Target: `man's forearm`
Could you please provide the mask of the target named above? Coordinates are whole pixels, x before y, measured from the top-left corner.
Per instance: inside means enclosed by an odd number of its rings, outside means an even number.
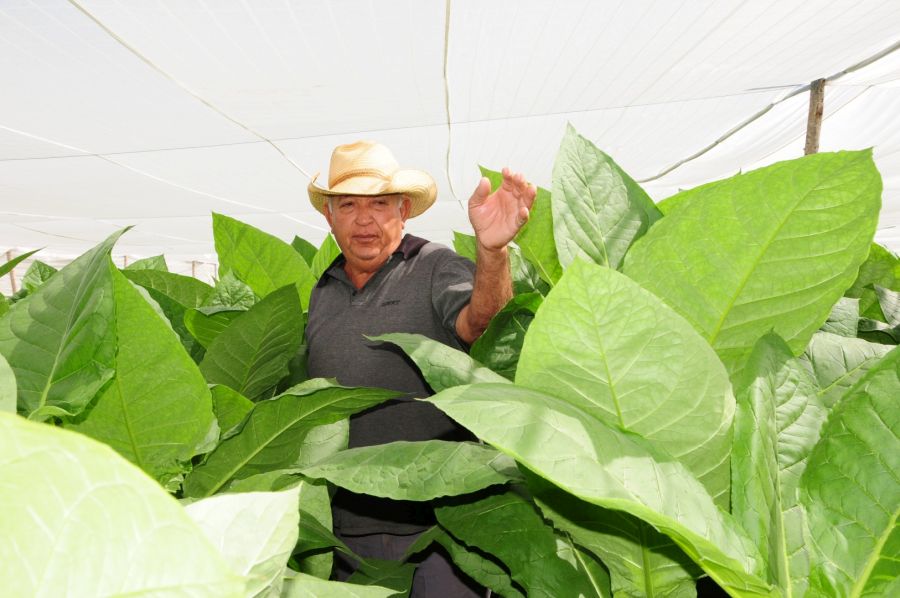
[[[493,250],[486,249],[478,245],[476,260],[476,270],[472,295],[469,303],[461,311],[456,323],[457,333],[462,340],[469,344],[473,343],[484,332],[493,316],[503,308],[513,295],[508,249],[505,247]]]

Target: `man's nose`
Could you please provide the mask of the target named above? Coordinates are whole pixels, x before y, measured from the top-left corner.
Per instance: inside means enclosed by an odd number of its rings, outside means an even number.
[[[372,214],[370,208],[367,206],[363,205],[357,207],[355,221],[360,224],[364,224],[368,223],[372,221]]]

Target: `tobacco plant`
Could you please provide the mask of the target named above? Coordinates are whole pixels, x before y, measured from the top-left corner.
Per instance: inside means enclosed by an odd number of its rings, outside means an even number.
[[[347,450],[347,417],[393,397],[393,392],[307,379],[303,340],[310,289],[340,251],[330,236],[319,249],[299,237],[290,244],[224,215],[212,215],[220,268],[215,286],[169,272],[161,255],[118,270],[109,257],[120,231],[60,271],[34,265],[20,295],[0,301],[0,411],[0,504],[0,584],[14,595],[150,593],[167,590],[219,596],[400,596],[408,594],[418,552],[437,542],[468,575],[501,596],[692,596],[718,586],[733,596],[857,596],[898,594],[900,472],[900,349],[900,261],[873,241],[882,185],[869,151],[813,155],[704,185],[655,204],[613,160],[569,128],[557,156],[551,190],[540,189],[529,221],[510,248],[515,295],[467,354],[411,334],[387,334],[370,341],[397,344],[415,362],[436,394],[426,399],[473,432],[483,443],[401,443]],[[390,498],[434,502],[437,523],[411,547],[407,563],[365,561],[347,585],[328,581],[333,550],[349,552],[331,532],[329,497],[333,486]],[[456,251],[473,256],[473,238],[456,233]]]

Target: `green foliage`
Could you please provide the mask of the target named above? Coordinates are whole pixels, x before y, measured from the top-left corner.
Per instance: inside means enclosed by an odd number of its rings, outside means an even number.
[[[174,499],[148,477],[104,445],[80,435],[46,425],[31,423],[16,415],[0,414],[0,478],[4,490],[0,494],[0,545],[5,558],[0,559],[0,585],[9,596],[64,595],[97,596],[157,594],[175,587],[201,595],[244,596],[244,583]]]
[[[310,266],[297,251],[288,244],[273,236],[242,222],[220,214],[213,214],[213,230],[216,248],[219,258],[219,276],[224,276],[229,270],[250,287],[257,296],[262,297],[289,284],[296,284],[304,310],[308,305],[309,298],[315,279]]]
[[[323,478],[336,485],[357,493],[362,493],[399,500],[425,501],[444,496],[453,496],[472,493],[492,485],[503,484],[519,476],[514,462],[491,448],[472,443],[433,440],[420,442],[400,442],[344,450],[301,471],[310,478]]]
[[[320,247],[313,256],[310,266],[314,280],[318,280],[324,272],[341,253],[340,249],[330,232]]]
[[[0,276],[4,276],[13,270],[17,265],[36,253],[41,250],[39,249],[22,254],[0,265]]]
[[[254,401],[269,397],[279,381],[288,374],[288,363],[301,344],[305,324],[296,287],[291,284],[270,294],[257,304],[237,317],[228,327],[211,342],[200,365],[200,370],[210,384],[223,384]]]
[[[165,486],[176,476],[183,473],[214,425],[211,397],[202,375],[177,338],[121,273],[110,265],[115,307],[115,376],[98,396],[91,409],[66,426],[107,444]]]
[[[620,269],[627,250],[661,215],[648,195],[609,157],[580,135],[569,124],[555,162],[553,172],[552,213],[555,241],[561,265],[568,267],[577,257],[587,257],[596,263],[616,269]]]
[[[814,334],[802,357],[805,366],[815,377],[817,384],[817,394],[826,408],[830,408],[875,364],[890,351],[891,347],[858,339],[850,339],[825,332]]]
[[[297,253],[301,255],[306,263],[311,266],[314,258],[318,250],[312,243],[296,235],[292,241],[291,245]]]
[[[435,526],[422,534],[407,552],[415,553],[427,548],[434,541],[444,548],[456,566],[471,578],[498,595],[508,598],[524,598],[525,595],[519,585],[513,582],[506,567],[481,551],[475,548],[471,548],[459,541],[441,527]]]
[[[281,589],[283,578],[287,571],[287,561],[298,539],[299,527],[299,486],[282,492],[249,493],[245,494],[226,494],[215,496],[187,505],[184,510],[223,556],[230,569],[246,579],[245,595],[252,596],[268,593],[277,596]]]
[[[205,302],[202,306],[221,309],[226,308],[230,308],[245,311],[254,305],[258,300],[257,296],[248,284],[237,278],[231,270],[227,270],[216,282],[215,288],[213,293]]]
[[[819,329],[865,259],[876,224],[881,194],[881,182],[869,151],[813,155],[743,174],[707,187],[667,215],[628,253],[624,272],[657,295],[691,322],[716,350],[731,372],[740,368],[758,338],[772,329],[788,342],[794,355],[802,352],[814,332]]]
[[[52,276],[57,272],[57,269],[38,260],[34,260],[26,272],[22,279],[22,286],[29,294],[35,291]]]
[[[730,432],[734,405],[727,374],[712,349],[686,321],[650,293],[614,270],[578,261],[572,264],[541,306],[526,336],[516,376],[516,383],[561,398],[608,425],[638,433],[685,464],[723,507],[728,503]]]
[[[800,480],[800,500],[808,516],[810,537],[815,548],[810,585],[813,594],[846,596],[885,595],[888,587],[896,588],[896,579],[900,570],[897,560],[897,522],[900,511],[900,488],[895,475],[900,469],[900,413],[897,408],[897,399],[900,395],[900,349],[894,349],[864,376],[835,406],[821,434],[822,439],[810,453],[808,465]]]
[[[210,386],[213,408],[221,434],[222,439],[232,436],[247,415],[253,409],[253,402],[228,386],[217,384]]]
[[[477,382],[507,382],[505,378],[479,363],[464,353],[423,336],[404,333],[395,333],[373,337],[370,340],[379,340],[392,343],[400,347],[417,365],[431,388],[436,391],[459,385]]]
[[[203,464],[195,468],[185,479],[184,491],[187,496],[198,497],[210,496],[220,490],[230,481],[273,470],[293,467],[303,452],[303,439],[316,426],[333,423],[394,396],[394,392],[376,389],[353,389],[316,381],[310,383],[296,387],[272,399],[256,403],[248,415],[239,433],[222,441]]]
[[[900,291],[900,258],[876,243],[872,243],[867,258],[860,267],[857,278],[849,289],[845,293],[846,297],[860,298],[860,314],[868,318],[883,321],[883,314],[880,309],[874,288],[876,284],[894,291]]]
[[[55,274],[34,265],[29,284],[13,301],[0,300],[0,409],[47,421],[39,426],[7,414],[0,419],[28,433],[0,434],[0,551],[0,585],[13,594],[141,592],[140,583],[207,584],[214,595],[406,595],[415,565],[364,559],[349,585],[328,582],[334,549],[356,558],[331,532],[330,494],[336,484],[363,493],[409,500],[435,500],[439,524],[418,539],[409,556],[437,543],[471,576],[500,595],[694,596],[696,579],[706,573],[731,595],[890,595],[900,592],[898,513],[898,356],[893,335],[900,321],[897,258],[872,242],[881,186],[869,152],[819,154],[686,190],[664,202],[663,219],[640,187],[607,156],[570,128],[557,158],[552,194],[542,188],[509,256],[515,296],[466,354],[421,336],[396,332],[372,339],[399,345],[438,394],[428,399],[486,443],[405,442],[348,450],[348,418],[399,394],[382,389],[350,388],[305,376],[304,312],[313,283],[339,253],[331,236],[318,248],[299,238],[290,245],[235,219],[213,215],[220,268],[216,288],[166,271],[162,256],[118,271],[108,258],[117,234]],[[456,234],[458,252],[476,258],[474,237]],[[194,521],[161,488],[185,498]],[[122,558],[141,563],[124,582]],[[140,475],[121,456],[141,465],[157,484]],[[101,439],[120,454],[101,449],[83,435]],[[482,169],[495,187],[501,175]],[[161,532],[148,540],[149,521]]]
[[[201,307],[184,310],[182,317],[185,329],[189,331],[192,338],[204,348],[208,349],[218,336],[228,328],[232,322],[247,310],[220,306],[218,307]]]
[[[137,260],[125,266],[124,270],[131,271],[135,271],[146,270],[168,272],[169,270],[164,255],[158,255]]]
[[[553,526],[566,534],[578,545],[597,555],[609,569],[610,586],[614,595],[638,597],[651,596],[695,596],[695,579],[703,573],[671,540],[640,519],[619,511],[605,509],[581,500],[561,490],[537,476],[530,475],[529,487],[543,516],[552,522]]]
[[[17,396],[15,374],[4,357],[0,354],[0,412],[11,413],[16,413],[16,408]]]
[[[859,323],[859,300],[854,298],[842,297],[838,301],[833,307],[831,312],[820,330],[850,338],[856,337],[858,333]]]
[[[608,579],[602,580],[600,587],[596,587],[580,566],[571,544],[560,542],[554,531],[543,523],[540,515],[529,501],[510,491],[470,502],[436,508],[437,520],[443,528],[466,545],[495,556],[510,570],[513,581],[525,590],[527,596],[554,598],[560,596],[610,596]]]
[[[14,304],[0,322],[0,351],[14,371],[18,386],[18,412],[39,421],[52,416],[77,416],[112,376],[115,351],[114,306],[109,254],[121,231],[111,236],[98,246],[69,264],[33,294]]]
[[[541,293],[530,292],[516,295],[491,321],[487,329],[473,344],[469,353],[474,359],[483,363],[489,368],[510,380],[514,380],[526,332],[543,300]]]

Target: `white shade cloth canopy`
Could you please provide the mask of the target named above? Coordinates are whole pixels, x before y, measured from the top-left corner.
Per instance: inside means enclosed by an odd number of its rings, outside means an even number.
[[[407,224],[408,231],[449,245],[453,230],[470,232],[465,207],[482,165],[495,170],[508,165],[549,189],[554,159],[567,122],[609,154],[657,200],[693,186],[803,154],[810,82],[827,77],[820,151],[871,147],[884,180],[883,207],[875,240],[897,253],[900,241],[900,3],[877,0],[706,0],[438,1],[277,0],[0,0],[0,251],[14,255],[42,246],[35,258],[59,266],[124,226],[135,225],[117,244],[114,257],[126,261],[164,253],[172,270],[208,278],[215,272],[211,212],[225,213],[289,241],[297,234],[318,245],[328,226],[305,196],[310,175],[327,170],[331,149],[338,144],[369,138],[390,146],[402,166],[430,171],[439,185],[434,208]]]

